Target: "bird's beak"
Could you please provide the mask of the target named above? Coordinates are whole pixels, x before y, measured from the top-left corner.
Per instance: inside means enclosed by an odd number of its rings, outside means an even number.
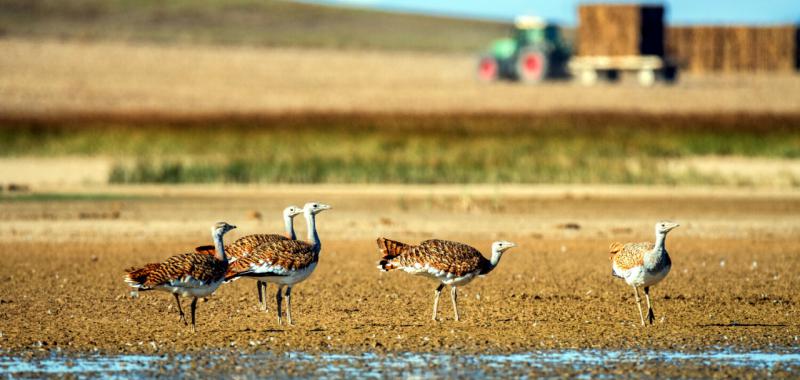
[[[680,226],[681,225],[677,223],[673,223],[669,226],[669,230],[671,230]]]
[[[230,225],[231,229],[235,229],[238,227],[235,225]]]
[[[321,207],[322,205],[322,209],[327,210],[332,208],[331,206],[326,204],[322,204]]]

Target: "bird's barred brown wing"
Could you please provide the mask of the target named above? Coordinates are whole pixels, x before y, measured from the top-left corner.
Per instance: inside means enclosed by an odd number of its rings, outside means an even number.
[[[435,239],[424,241],[417,246],[413,246],[403,254],[397,258],[403,266],[414,266],[416,262],[424,265],[459,276],[479,270],[482,256],[478,250],[468,245],[458,242]]]
[[[199,246],[195,248],[195,253],[202,254],[211,255],[211,256],[215,255],[216,251],[215,247],[212,245],[205,245],[203,246]],[[226,253],[227,251],[227,246],[226,248]]]
[[[204,283],[211,283],[222,279],[227,268],[225,263],[217,260],[212,256],[207,254],[189,253],[173,256],[161,263],[153,264],[147,264],[144,268],[131,270],[128,271],[131,278],[135,275],[139,278],[142,286],[146,288],[152,288],[189,277]]]
[[[251,254],[260,246],[284,240],[289,240],[286,236],[275,234],[255,234],[242,237],[233,242],[230,246],[226,246],[226,253],[231,257],[239,258],[243,256]]]
[[[272,273],[277,275],[281,275],[288,271],[293,271],[305,268],[312,264],[315,259],[315,255],[313,245],[303,241],[284,239],[256,247],[252,253],[244,257],[237,259],[231,266],[226,277],[247,274],[253,274],[251,275]]]
[[[289,240],[289,238],[285,236],[277,234],[253,234],[238,239],[232,243],[225,246],[225,251],[227,256],[232,259],[237,259],[249,255],[259,246],[283,240]],[[205,254],[215,255],[216,250],[213,245],[203,245],[195,248],[195,252]]]
[[[629,243],[625,244],[617,243],[612,243],[610,250],[612,256],[611,260],[615,266],[621,269],[628,269],[643,265],[644,265],[644,255],[653,249],[654,244],[650,242],[641,242],[639,243]]]

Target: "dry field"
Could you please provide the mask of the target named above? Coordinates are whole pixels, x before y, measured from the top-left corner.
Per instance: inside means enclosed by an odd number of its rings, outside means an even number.
[[[639,111],[661,113],[712,113],[719,112],[796,113],[800,107],[800,75],[771,75],[720,77],[685,77],[676,85],[645,89],[631,83],[586,88],[570,83],[552,83],[539,86],[523,86],[511,84],[481,85],[472,78],[474,57],[466,54],[448,54],[310,49],[144,45],[109,42],[62,42],[50,40],[1,39],[0,48],[0,115],[126,114],[202,115],[207,114],[264,114],[292,112],[396,112],[422,113],[521,112],[592,110],[597,111]]]
[[[85,189],[78,195],[38,195],[0,202],[0,254],[5,260],[0,282],[0,349],[13,353],[58,349],[79,354],[98,349],[107,353],[173,353],[232,348],[245,351],[372,352],[518,352],[556,348],[663,349],[689,351],[717,348],[770,350],[793,349],[800,345],[797,290],[800,286],[800,198],[796,192],[700,188],[461,186],[277,186],[269,187],[176,186]],[[172,298],[165,293],[145,293],[133,300],[122,280],[123,269],[189,250],[195,245],[208,243],[208,226],[221,219],[239,225],[227,238],[279,229],[279,210],[288,203],[300,204],[312,198],[334,206],[318,217],[323,247],[320,265],[312,277],[293,290],[295,326],[278,326],[273,305],[266,314],[257,310],[253,283],[244,279],[224,286],[198,308],[198,332],[194,334],[178,321]],[[506,254],[497,270],[461,289],[460,305],[463,321],[454,323],[449,301],[440,303],[441,323],[429,321],[434,282],[400,273],[378,273],[374,239],[380,235],[411,242],[436,237],[466,241],[486,252],[492,239],[509,239],[520,245]],[[651,239],[653,222],[665,217],[682,223],[667,240],[675,266],[667,279],[652,290],[658,322],[653,327],[640,328],[630,288],[611,276],[606,250],[610,242]],[[263,213],[262,219],[253,218],[253,210]]]

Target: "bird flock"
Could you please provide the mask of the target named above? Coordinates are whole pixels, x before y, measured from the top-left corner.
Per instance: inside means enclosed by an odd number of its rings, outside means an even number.
[[[286,300],[286,321],[292,325],[291,291],[294,286],[308,278],[316,269],[322,247],[316,226],[316,215],[332,207],[321,202],[308,202],[301,208],[292,205],[283,210],[284,234],[258,234],[246,235],[229,244],[224,244],[223,236],[237,226],[220,221],[211,227],[212,245],[197,246],[194,251],[173,256],[160,263],[151,263],[125,270],[124,281],[133,289],[132,294],[135,298],[140,291],[158,290],[172,293],[176,301],[179,314],[179,321],[188,325],[181,303],[181,297],[191,298],[191,329],[195,332],[197,299],[210,296],[223,284],[243,278],[255,279],[260,310],[267,311],[266,289],[269,283],[277,285],[276,306],[278,323],[283,324],[282,303]],[[460,320],[457,303],[458,287],[466,285],[476,278],[487,274],[496,268],[503,254],[517,244],[507,241],[494,241],[491,246],[491,256],[488,260],[475,248],[463,243],[439,239],[426,240],[414,245],[379,236],[377,246],[381,256],[377,267],[384,272],[397,270],[430,278],[439,283],[434,291],[432,319],[436,321],[440,293],[446,285],[450,287],[455,321]],[[643,288],[648,307],[647,320],[651,325],[656,321],[648,289],[666,277],[671,268],[671,261],[665,246],[666,235],[679,224],[661,220],[655,226],[655,242],[611,243],[609,250],[613,276],[620,278],[633,287],[641,324],[646,326],[638,289]],[[294,230],[294,218],[302,213],[305,219],[308,233],[306,241],[298,240]]]

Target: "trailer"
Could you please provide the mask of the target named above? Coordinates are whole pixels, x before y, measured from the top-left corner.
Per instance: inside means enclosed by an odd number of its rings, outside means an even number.
[[[627,72],[635,73],[639,84],[643,86],[652,86],[658,78],[670,83],[677,79],[678,66],[656,55],[639,55],[607,56],[599,55],[597,56],[579,56],[571,58],[568,65],[571,75],[579,80],[583,85],[594,85],[601,77],[613,80],[618,79],[622,73]]]

